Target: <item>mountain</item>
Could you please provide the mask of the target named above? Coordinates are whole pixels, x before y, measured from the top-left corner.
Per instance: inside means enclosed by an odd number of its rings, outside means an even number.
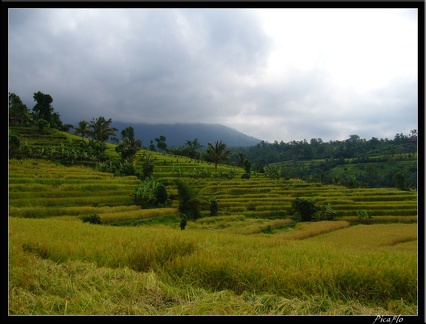
[[[151,139],[156,146],[155,138],[162,136],[166,137],[166,143],[169,148],[183,146],[189,140],[191,141],[195,139],[205,148],[209,142],[213,144],[217,141],[221,141],[229,147],[244,147],[253,146],[261,142],[262,140],[249,136],[241,132],[226,126],[219,124],[187,123],[171,124],[135,124],[120,122],[112,122],[110,126],[119,129],[116,133],[117,138],[121,139],[121,131],[127,127],[134,128],[135,138],[141,140],[144,147],[149,147]]]

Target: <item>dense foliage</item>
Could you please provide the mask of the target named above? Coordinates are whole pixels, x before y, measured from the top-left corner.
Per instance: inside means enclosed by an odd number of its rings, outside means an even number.
[[[334,160],[349,159],[357,159],[360,161],[376,161],[378,156],[382,156],[384,159],[403,154],[408,154],[415,155],[417,152],[417,130],[412,130],[408,136],[401,133],[396,134],[393,140],[389,139],[380,139],[373,137],[370,140],[362,139],[357,135],[351,135],[348,139],[341,141],[338,140],[334,141],[324,142],[319,138],[312,138],[309,143],[305,140],[301,141],[292,141],[287,143],[274,141],[274,143],[262,142],[254,146],[248,147],[231,148],[233,152],[241,152],[254,163],[259,162],[265,165],[282,161],[301,161],[322,159],[325,160],[330,159]],[[233,160],[236,162],[236,153]]]
[[[175,179],[175,183],[177,187],[179,204],[178,211],[184,215],[184,219],[188,218],[189,219],[195,220],[201,217],[201,210],[200,212],[201,205],[200,201],[197,197],[197,194],[194,189],[189,186],[189,184],[179,179]]]
[[[334,141],[324,142],[320,139],[311,139],[309,143],[305,140],[301,141],[281,142],[268,143],[264,142],[251,147],[230,148],[233,154],[228,162],[238,164],[243,154],[254,166],[253,171],[258,170],[268,173],[271,178],[298,178],[311,182],[320,182],[326,184],[337,184],[349,187],[386,187],[417,188],[417,130],[412,130],[410,135],[396,134],[394,139],[378,139],[374,137],[370,140],[362,139],[357,135],[351,135],[349,139],[342,141]],[[395,179],[396,174],[400,175]]]

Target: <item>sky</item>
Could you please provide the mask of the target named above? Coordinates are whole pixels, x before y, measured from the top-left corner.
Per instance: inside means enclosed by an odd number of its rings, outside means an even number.
[[[262,9],[246,8],[160,8],[102,8],[98,9],[8,8],[8,91],[19,96],[31,111],[34,106],[33,94],[39,91],[52,96],[54,112],[58,112],[63,123],[75,125],[82,119],[89,121],[100,116],[120,122],[162,124],[187,123],[210,123],[226,125],[248,135],[271,143],[318,139],[325,141],[344,140],[355,134],[367,140],[373,137],[393,139],[397,133],[409,134],[418,127],[418,8],[372,8],[266,8]]]

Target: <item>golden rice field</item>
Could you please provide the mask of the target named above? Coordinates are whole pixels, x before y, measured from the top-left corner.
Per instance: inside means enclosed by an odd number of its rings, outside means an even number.
[[[141,181],[135,177],[120,177],[79,166],[66,167],[44,160],[9,160],[9,315],[325,315],[418,315],[418,255],[417,192],[392,189],[345,188],[304,182],[299,180],[271,180],[260,174],[241,181],[242,170],[235,168],[235,176],[231,179],[223,177],[195,178],[194,168],[204,168],[213,174],[214,166],[205,162],[156,153],[154,178],[167,183],[168,192],[177,193],[171,179],[180,177],[198,191],[202,202],[215,197],[219,204],[219,215],[210,217],[207,202],[203,207],[201,219],[189,222],[185,230],[180,230],[178,221],[167,225],[145,223],[139,226],[110,226],[121,222],[151,220],[166,217],[177,219],[177,201],[167,208],[143,209],[133,204],[130,195]],[[318,205],[330,203],[337,214],[337,220],[293,224],[291,220],[291,201],[297,197],[311,198]],[[96,213],[104,220],[102,225],[83,223],[79,216]],[[372,217],[369,224],[358,224],[356,212],[366,210]],[[229,175],[231,166],[220,166],[219,171]]]

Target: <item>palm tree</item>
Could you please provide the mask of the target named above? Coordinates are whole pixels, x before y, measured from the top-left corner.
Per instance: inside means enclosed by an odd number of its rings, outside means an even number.
[[[239,167],[243,167],[244,165],[245,158],[245,154],[241,152],[239,152],[238,155],[238,165]]]
[[[222,162],[228,160],[232,152],[228,150],[226,144],[222,143],[222,141],[216,141],[215,145],[214,146],[210,143],[208,143],[208,147],[206,153],[207,159],[215,164],[215,171],[217,174],[217,165]]]
[[[109,126],[112,122],[111,118],[107,120],[103,117],[101,116],[98,118],[93,118],[89,125],[90,130],[89,133],[94,139],[99,141],[103,143],[107,141],[110,136],[115,136],[115,131],[116,133],[117,129]]]
[[[78,126],[74,129],[74,134],[77,135],[81,135],[82,139],[83,140],[85,136],[89,134],[90,132],[89,128],[88,127],[88,123],[86,120],[82,120],[78,122]]]

